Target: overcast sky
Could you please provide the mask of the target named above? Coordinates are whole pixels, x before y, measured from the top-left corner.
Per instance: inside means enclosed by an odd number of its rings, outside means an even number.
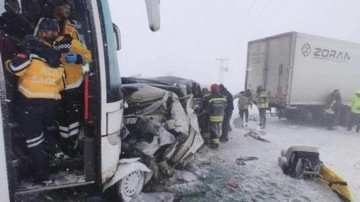
[[[161,29],[157,32],[149,31],[144,0],[109,0],[112,11],[112,19],[120,28],[122,35],[122,50],[118,53],[122,76],[131,76],[140,74],[144,77],[171,75],[193,79],[204,85],[219,82],[219,63],[218,58],[228,58],[224,65],[229,67],[229,72],[225,72],[223,82],[233,94],[244,88],[247,42],[253,40],[286,32],[295,31],[360,43],[360,0],[354,0],[161,0],[160,8],[161,16]]]

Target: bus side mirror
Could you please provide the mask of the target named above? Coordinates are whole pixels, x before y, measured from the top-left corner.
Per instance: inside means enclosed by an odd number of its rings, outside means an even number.
[[[115,23],[111,23],[113,24],[113,30],[115,35],[116,41],[116,49],[118,52],[121,48],[121,37],[120,30],[116,24]]]
[[[157,32],[160,28],[160,7],[159,9],[160,0],[145,0],[148,17],[149,25],[150,29],[155,32],[156,30]]]

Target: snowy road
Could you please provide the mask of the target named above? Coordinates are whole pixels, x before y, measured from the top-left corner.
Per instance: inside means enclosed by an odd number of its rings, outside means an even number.
[[[197,160],[196,165],[205,177],[187,186],[169,186],[168,191],[175,191],[175,195],[176,201],[271,201],[307,202],[310,201],[315,202],[340,201],[336,194],[332,192],[330,188],[316,180],[312,180],[294,179],[283,174],[280,168],[277,164],[277,159],[280,154],[280,149],[286,149],[293,145],[300,145],[313,146],[318,148],[320,153],[320,159],[343,177],[348,182],[354,197],[355,201],[360,201],[360,157],[360,133],[346,131],[344,127],[338,127],[338,129],[333,131],[328,131],[321,127],[297,124],[286,120],[279,120],[275,117],[268,115],[267,134],[263,137],[271,142],[269,143],[260,141],[243,135],[248,131],[245,129],[234,129],[229,133],[230,141],[224,144],[221,144],[219,150],[214,150],[207,147],[202,148],[197,155]],[[235,160],[241,156],[255,156],[259,160],[247,161],[245,165],[238,165]],[[234,188],[227,187],[224,182],[233,177],[238,187]],[[256,122],[249,122],[249,128],[255,128]],[[258,116],[254,109],[250,111],[253,118]],[[233,118],[238,115],[234,111]]]
[[[229,134],[230,141],[220,145],[219,149],[214,150],[203,146],[196,155],[196,160],[194,164],[197,170],[192,169],[196,175],[190,172],[177,172],[177,176],[167,180],[164,186],[153,186],[148,184],[143,192],[172,192],[175,196],[175,202],[270,202],[336,202],[341,200],[331,190],[328,186],[315,180],[294,179],[283,174],[277,162],[281,150],[294,145],[304,145],[318,147],[320,154],[320,159],[344,178],[350,186],[355,201],[360,201],[360,133],[346,131],[342,126],[333,131],[328,131],[321,127],[297,124],[286,120],[279,120],[275,117],[268,115],[267,134],[263,137],[271,142],[263,142],[244,135],[248,130],[234,128]],[[66,192],[67,198],[61,191],[40,198],[46,201],[85,201],[87,197],[85,193],[70,190]],[[259,160],[245,161],[245,165],[240,165],[235,160],[242,156],[255,156]],[[233,178],[238,187],[234,188],[224,185],[229,178]],[[179,174],[186,177],[190,182],[186,183],[176,178]],[[37,196],[32,196],[23,201],[39,201]],[[250,112],[251,117],[257,117],[257,110],[253,108]],[[256,122],[252,120],[249,124],[249,128],[255,128]],[[154,202],[160,201],[147,199],[138,201]],[[233,118],[237,117],[237,112],[234,111]],[[91,201],[104,201],[99,198]]]

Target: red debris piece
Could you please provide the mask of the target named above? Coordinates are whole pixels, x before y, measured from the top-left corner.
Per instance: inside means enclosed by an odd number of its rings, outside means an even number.
[[[235,181],[234,177],[232,177],[226,181],[226,185],[233,188],[237,188],[238,186],[235,182]]]

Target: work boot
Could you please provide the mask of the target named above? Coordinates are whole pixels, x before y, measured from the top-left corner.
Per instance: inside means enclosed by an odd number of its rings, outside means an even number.
[[[360,129],[360,126],[357,126],[356,129],[356,133],[359,133]]]
[[[219,142],[220,144],[219,138],[213,138],[211,144],[210,143],[210,148],[211,148],[215,149],[219,147]]]
[[[220,142],[228,142],[230,140],[226,137],[221,137],[220,140]]]
[[[210,148],[215,149],[217,149],[219,146],[219,144],[213,143],[211,143],[210,146]]]

